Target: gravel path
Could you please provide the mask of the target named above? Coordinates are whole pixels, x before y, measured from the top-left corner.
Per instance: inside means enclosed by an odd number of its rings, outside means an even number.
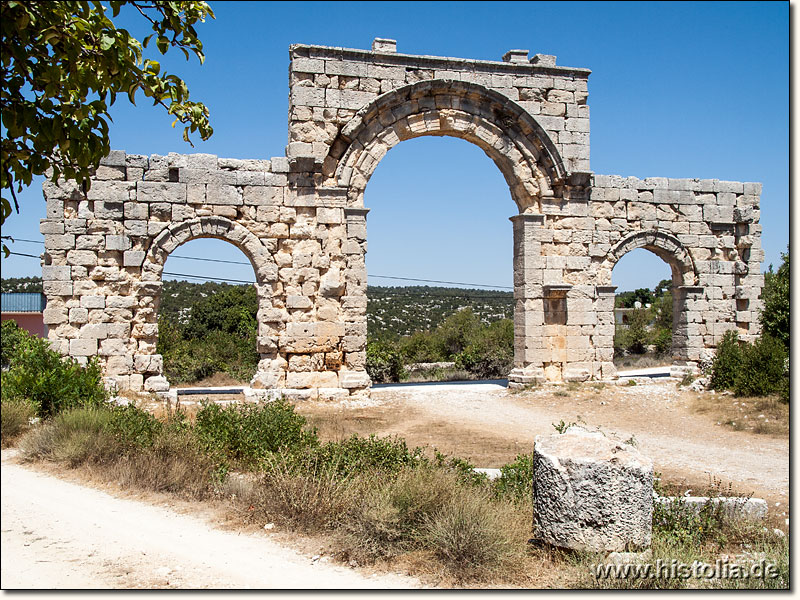
[[[376,589],[419,587],[418,580],[394,575],[364,576],[354,570],[310,558],[270,540],[267,534],[240,534],[218,530],[199,519],[177,513],[167,508],[115,497],[104,492],[78,485],[13,464],[10,451],[3,451],[2,470],[2,547],[0,577],[3,589],[33,588],[38,589],[180,588],[189,589],[339,589],[343,588]]]

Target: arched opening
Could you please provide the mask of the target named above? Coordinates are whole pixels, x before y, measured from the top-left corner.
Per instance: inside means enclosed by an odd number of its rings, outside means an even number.
[[[508,97],[479,85],[449,80],[429,80],[406,86],[380,96],[376,101],[360,110],[340,132],[322,166],[324,185],[346,191],[348,242],[348,269],[353,275],[347,287],[347,295],[363,297],[366,293],[366,209],[364,209],[364,192],[368,181],[387,152],[402,141],[425,136],[450,136],[468,141],[481,148],[501,172],[517,207],[513,219],[514,295],[514,368],[510,375],[517,385],[540,379],[542,343],[541,334],[537,327],[542,299],[540,279],[541,271],[540,248],[533,231],[544,226],[543,205],[558,200],[565,191],[568,174],[552,141],[532,116]],[[353,331],[363,330],[361,339],[366,345],[366,306],[361,315],[353,314],[354,324]]]
[[[137,346],[137,356],[134,357],[134,372],[145,380],[145,390],[162,391],[170,385],[164,376],[165,360],[159,350],[167,349],[176,358],[172,377],[186,384],[214,374],[211,371],[227,371],[231,379],[244,380],[252,376],[251,385],[268,388],[277,357],[277,327],[270,320],[278,267],[258,238],[244,227],[223,217],[200,217],[172,224],[155,236],[146,252],[142,267],[142,280],[135,292],[137,306],[133,316],[133,339]],[[187,298],[176,308],[179,298],[171,296],[166,300],[172,320],[163,323],[168,331],[159,332],[159,316],[165,283],[177,278],[197,281],[200,277],[209,283],[207,291],[194,288],[195,298]],[[192,307],[181,323],[180,310]],[[201,319],[191,317],[192,312],[203,312]],[[176,284],[166,283],[171,295]],[[230,274],[240,273],[237,279]]]
[[[693,261],[688,251],[672,236],[658,231],[646,231],[632,233],[621,240],[609,253],[605,265],[611,272],[615,292],[613,321],[615,326],[614,345],[614,362],[617,369],[666,366],[685,360],[691,332],[685,323],[687,292],[692,293],[696,277]]]
[[[507,217],[518,212],[502,174],[478,147],[455,137],[426,137],[414,138],[394,147],[376,168],[364,195],[364,206],[370,210],[367,221],[369,250],[365,257],[368,276],[367,332],[368,346],[367,366],[374,382],[396,378],[398,373],[384,373],[374,364],[378,354],[398,353],[405,370],[404,379],[411,381],[474,378],[485,379],[504,378],[513,367],[513,278],[511,225]]]
[[[206,386],[247,385],[256,373],[260,356],[257,347],[258,325],[258,295],[253,267],[243,252],[231,243],[218,239],[191,239],[177,248],[167,257],[162,274],[162,287],[158,307],[158,338],[156,350],[163,360],[164,375],[172,386],[202,385]]]

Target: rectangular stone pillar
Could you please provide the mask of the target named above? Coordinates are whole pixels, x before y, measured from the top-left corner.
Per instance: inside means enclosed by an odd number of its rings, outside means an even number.
[[[703,319],[703,312],[698,305],[704,296],[704,288],[700,286],[675,286],[674,291],[673,305],[674,317],[674,326],[672,346],[673,360],[676,365],[693,369],[701,358],[704,348],[701,326]]]
[[[526,384],[544,382],[543,358],[545,354],[543,290],[544,272],[544,260],[538,235],[544,228],[544,215],[534,214],[520,214],[510,218],[513,225],[513,244],[514,292],[515,307],[514,316],[514,368],[509,375],[509,387],[520,387]]]
[[[371,383],[365,367],[366,358],[367,328],[366,310],[367,306],[367,275],[365,261],[367,246],[366,216],[369,208],[345,208],[346,238],[343,244],[343,252],[346,258],[345,293],[342,300],[345,323],[345,335],[343,343],[344,361],[339,376],[340,387],[352,390],[369,388]]]
[[[613,363],[614,347],[614,339],[616,324],[614,311],[616,286],[596,286],[595,310],[597,317],[597,322],[595,326],[595,334],[592,339],[595,356],[595,362],[594,377],[602,379],[617,379],[617,370]]]

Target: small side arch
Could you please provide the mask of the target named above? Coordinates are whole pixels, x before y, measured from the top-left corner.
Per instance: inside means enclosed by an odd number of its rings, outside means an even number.
[[[428,80],[402,87],[382,95],[358,112],[339,134],[323,164],[323,172],[327,184],[348,188],[348,201],[351,206],[363,205],[363,194],[370,177],[385,154],[400,141],[426,135],[459,137],[480,146],[502,172],[521,213],[541,212],[541,198],[554,196],[554,188],[563,184],[568,174],[556,147],[545,131],[528,112],[506,96],[477,84],[448,80]]]
[[[613,268],[622,257],[633,249],[643,248],[652,252],[658,256],[668,264],[672,270],[673,282],[678,285],[693,286],[697,284],[698,279],[696,267],[689,251],[675,236],[662,231],[654,230],[646,230],[629,234],[616,244],[608,253],[602,264],[600,273],[608,275],[608,281],[601,284],[610,284],[610,275]]]
[[[146,254],[142,269],[142,280],[153,282],[161,280],[164,265],[169,255],[179,246],[193,239],[206,238],[216,238],[232,243],[246,255],[252,266],[259,286],[272,283],[277,280],[277,266],[267,249],[255,235],[243,226],[223,217],[199,217],[170,225],[154,237]]]

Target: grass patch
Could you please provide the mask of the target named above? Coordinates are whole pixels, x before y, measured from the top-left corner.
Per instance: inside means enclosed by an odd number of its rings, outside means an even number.
[[[14,444],[18,438],[26,432],[31,426],[31,422],[34,418],[36,414],[35,407],[27,401],[3,401],[0,407],[0,438],[3,448]]]
[[[692,403],[692,410],[697,413],[707,415],[719,423],[738,431],[748,431],[754,433],[783,437],[789,435],[789,404],[782,401],[778,394],[765,397],[745,397],[739,398],[726,394],[718,394],[702,393],[694,396]]]

